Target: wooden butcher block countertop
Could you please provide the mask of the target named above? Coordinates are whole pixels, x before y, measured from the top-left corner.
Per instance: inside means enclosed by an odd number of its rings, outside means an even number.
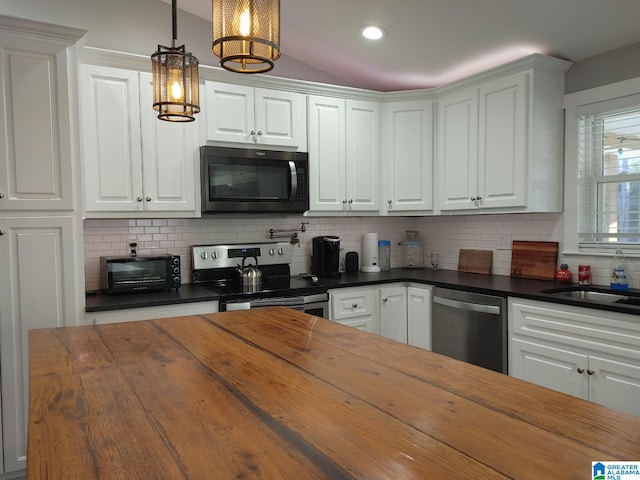
[[[105,325],[37,330],[30,331],[30,410],[28,439],[27,476],[28,480],[193,479],[520,479],[591,479],[591,461],[640,460],[640,419],[496,373],[283,307],[263,309]]]

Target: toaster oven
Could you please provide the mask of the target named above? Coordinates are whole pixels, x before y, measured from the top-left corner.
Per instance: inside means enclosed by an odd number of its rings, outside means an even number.
[[[100,258],[100,265],[101,289],[108,293],[129,293],[141,291],[179,289],[181,285],[181,265],[180,256],[167,254],[152,256],[104,256]]]

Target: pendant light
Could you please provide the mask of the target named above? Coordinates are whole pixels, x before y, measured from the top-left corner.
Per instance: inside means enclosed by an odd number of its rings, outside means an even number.
[[[188,122],[196,120],[194,115],[200,112],[199,101],[199,90],[198,59],[186,50],[184,45],[177,47],[177,11],[176,0],[172,0],[172,20],[173,40],[170,48],[158,44],[158,51],[151,55],[153,79],[153,109],[158,112],[158,119],[176,122]]]
[[[275,61],[280,57],[280,0],[212,0],[212,52],[220,58],[220,65],[229,71],[241,73],[263,73],[272,69]]]

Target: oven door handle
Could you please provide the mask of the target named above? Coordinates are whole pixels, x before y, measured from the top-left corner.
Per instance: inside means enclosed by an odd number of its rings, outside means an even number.
[[[496,306],[467,302],[455,300],[444,298],[437,296],[433,296],[433,302],[448,307],[489,314],[496,315],[500,315],[500,307]]]

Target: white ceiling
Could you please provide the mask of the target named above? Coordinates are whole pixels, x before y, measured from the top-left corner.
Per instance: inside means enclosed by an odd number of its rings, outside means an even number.
[[[384,91],[435,87],[533,53],[541,53],[566,59],[574,62],[618,48],[640,42],[640,0],[308,0],[281,0],[281,53],[344,80],[345,85]],[[211,0],[179,0],[177,8],[211,21]],[[389,32],[385,39],[377,42],[367,41],[359,37],[359,27],[371,23],[381,25]]]

